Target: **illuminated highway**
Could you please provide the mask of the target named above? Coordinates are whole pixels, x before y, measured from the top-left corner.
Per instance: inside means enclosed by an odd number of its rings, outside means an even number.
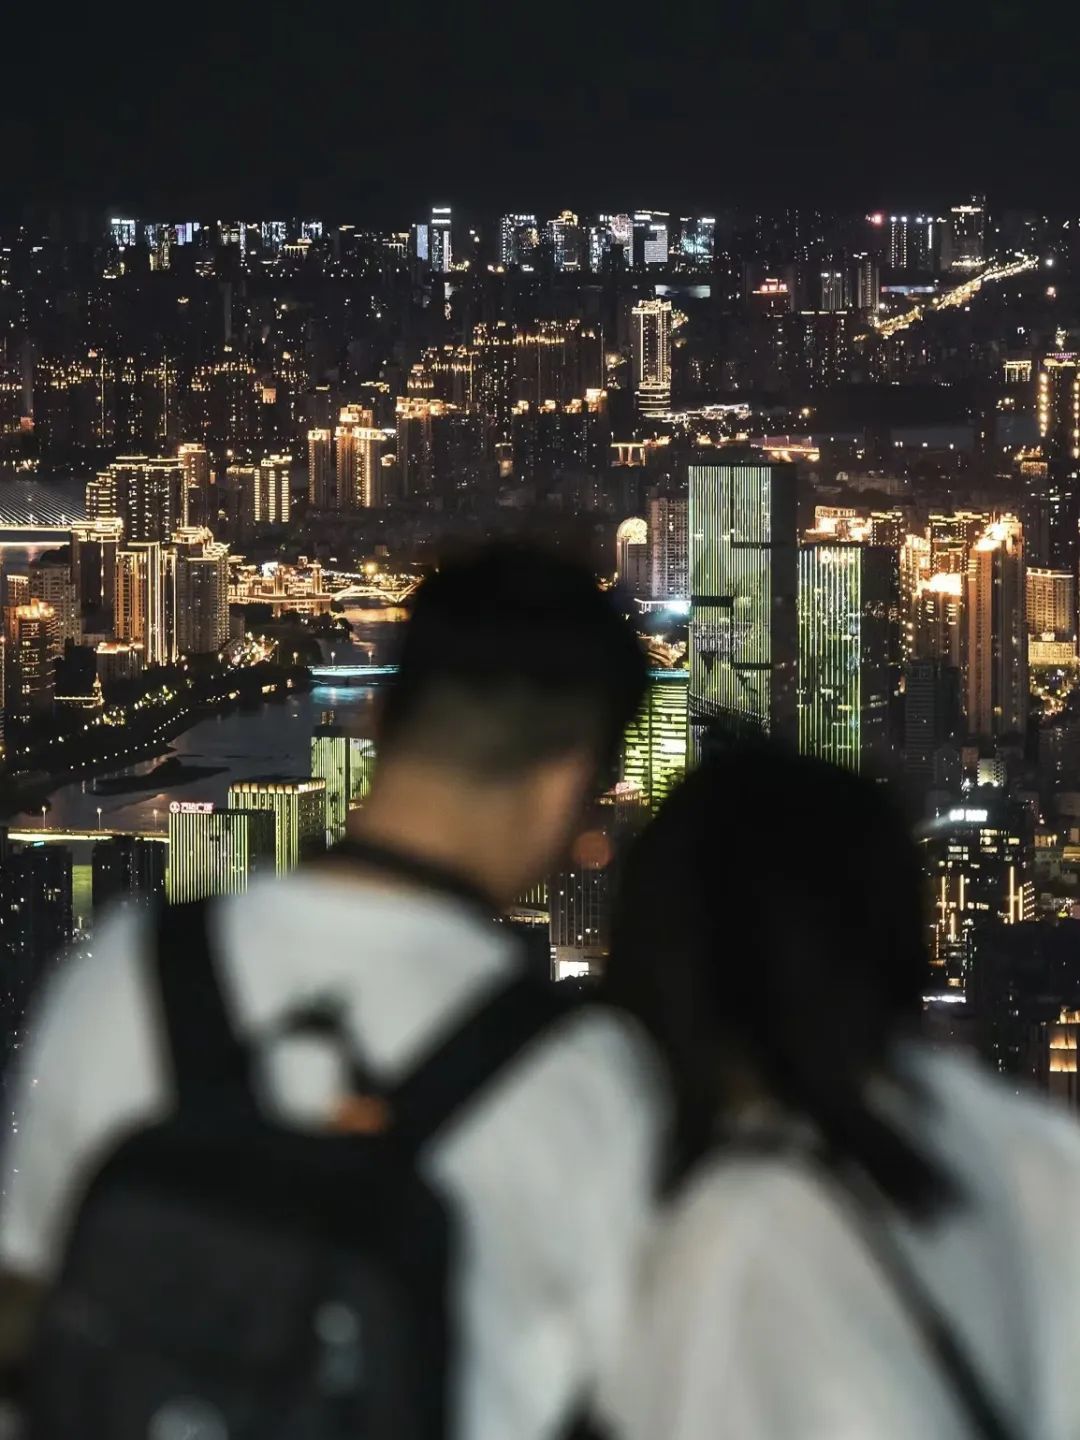
[[[1035,257],[1019,256],[1012,261],[993,263],[977,275],[972,276],[953,288],[934,298],[927,304],[917,304],[903,314],[872,322],[874,332],[886,338],[906,329],[925,318],[928,312],[965,305],[978,294],[984,283],[1002,281],[1036,268],[1039,262]],[[860,341],[869,338],[869,331],[854,338]]]

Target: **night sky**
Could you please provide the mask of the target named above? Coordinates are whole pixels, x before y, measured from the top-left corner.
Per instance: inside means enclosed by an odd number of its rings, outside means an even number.
[[[627,0],[608,4],[374,5],[194,6],[172,3],[98,7],[69,24],[55,23],[56,7],[25,4],[5,31],[2,203],[8,215],[26,201],[87,204],[160,215],[311,212],[375,222],[404,222],[439,198],[478,209],[651,205],[710,209],[738,203],[850,205],[945,203],[967,190],[984,189],[1000,203],[1080,210],[1080,86],[1064,5],[917,6],[882,0],[864,7],[819,0],[809,29],[799,6],[652,5],[645,21]]]

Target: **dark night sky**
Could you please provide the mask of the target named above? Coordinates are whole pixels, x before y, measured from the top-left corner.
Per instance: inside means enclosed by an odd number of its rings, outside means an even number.
[[[98,7],[70,25],[55,22],[56,6],[26,4],[6,34],[2,185],[5,212],[28,200],[82,203],[169,214],[322,212],[340,218],[405,221],[434,198],[485,208],[671,204],[710,208],[760,199],[766,203],[919,204],[981,187],[999,203],[1080,208],[1080,71],[1072,57],[1065,6],[1000,3],[926,8],[884,0],[865,6],[818,0],[810,28],[801,8],[763,1],[752,8],[654,1],[641,21],[628,0],[604,4],[409,5],[405,3],[269,6],[240,11],[172,3]]]

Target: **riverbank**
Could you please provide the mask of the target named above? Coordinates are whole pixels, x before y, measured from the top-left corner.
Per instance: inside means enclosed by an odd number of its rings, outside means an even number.
[[[109,774],[169,753],[171,741],[206,718],[241,709],[256,710],[269,701],[279,702],[311,688],[311,677],[306,668],[265,663],[196,677],[189,672],[176,676],[176,687],[167,702],[152,707],[130,706],[121,720],[86,722],[82,729],[68,731],[22,747],[16,742],[9,753],[9,765],[19,765],[0,778],[0,821],[48,807],[48,797],[56,790],[73,782]]]
[[[91,785],[91,794],[102,796],[124,795],[143,791],[157,791],[167,785],[171,787],[184,786],[220,773],[223,767],[200,766],[187,764],[174,754],[170,755],[144,774],[124,774],[117,776],[100,778]]]

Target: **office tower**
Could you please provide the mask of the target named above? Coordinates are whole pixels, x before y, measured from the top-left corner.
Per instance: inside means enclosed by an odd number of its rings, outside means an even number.
[[[182,473],[182,523],[186,526],[210,524],[212,517],[211,478],[210,456],[206,448],[201,444],[186,443],[179,446],[177,457]]]
[[[685,772],[687,764],[687,745],[689,673],[684,670],[656,670],[651,672],[645,699],[637,715],[624,732],[621,752],[620,779],[640,791],[649,810],[655,812]]]
[[[117,517],[90,522],[80,522],[72,525],[71,552],[71,566],[80,616],[104,613],[103,626],[111,631],[115,597],[118,549],[123,539],[123,522]]]
[[[648,502],[648,527],[650,554],[650,595],[652,599],[685,601],[689,595],[689,561],[688,500],[684,497],[656,496]]]
[[[32,600],[39,600],[53,609],[56,617],[55,641],[57,655],[62,654],[67,642],[76,643],[80,633],[79,618],[75,587],[72,579],[70,559],[54,551],[31,560],[29,567],[29,595]]]
[[[933,574],[945,572],[966,573],[970,549],[983,532],[990,519],[987,512],[960,511],[947,514],[932,512],[929,518],[928,532],[930,544],[930,557],[929,572]]]
[[[185,472],[178,460],[134,456],[118,458],[88,483],[86,495],[87,518],[92,521],[117,516],[123,520],[125,538],[129,541],[167,541],[182,520]]]
[[[957,668],[961,666],[963,636],[962,613],[965,577],[955,571],[933,575],[917,584],[914,605],[913,635],[910,649],[913,656],[920,659],[937,659]]]
[[[889,218],[888,262],[891,269],[901,272],[927,273],[937,269],[944,222],[931,215],[894,215]]]
[[[432,206],[429,236],[429,263],[433,272],[448,273],[452,267],[451,208],[447,206]]]
[[[680,218],[679,257],[693,268],[704,269],[710,266],[714,257],[715,247],[715,217],[688,218]]]
[[[312,777],[324,781],[327,845],[335,843],[344,836],[349,811],[358,808],[370,789],[374,760],[374,745],[371,740],[351,735],[341,726],[335,723],[332,712],[326,712],[311,734],[311,761]]]
[[[965,612],[965,710],[969,734],[987,739],[1026,733],[1028,700],[1027,657],[1027,630],[1025,618],[1025,569],[1022,528],[1014,517],[1006,517],[990,525],[972,547],[968,563]]]
[[[960,735],[960,671],[955,665],[939,658],[912,659],[905,665],[903,763],[905,775],[924,788],[944,780],[946,747],[952,747],[953,754]]]
[[[931,913],[931,960],[949,984],[960,988],[967,978],[972,934],[982,928],[1017,924],[1034,919],[1033,838],[1029,812],[996,790],[973,790],[961,802],[949,802],[922,833],[923,866],[929,882]]]
[[[273,873],[275,868],[276,834],[275,815],[263,810],[217,809],[209,802],[175,801],[170,804],[168,831],[168,866],[166,878],[167,897],[170,903],[181,903],[215,895],[239,894],[245,891],[254,875]]]
[[[714,722],[731,735],[763,731],[792,746],[797,740],[797,558],[796,473],[793,465],[745,463],[689,467],[690,602],[690,695],[691,759],[696,759],[702,730]]]
[[[891,694],[889,616],[895,597],[893,553],[884,547],[829,542],[806,545],[799,552],[798,605],[798,740],[800,752],[855,770],[884,768],[890,755],[889,704]]]
[[[880,301],[880,277],[878,263],[874,256],[866,251],[852,256],[849,289],[856,309],[866,315],[872,315],[877,313]]]
[[[635,268],[658,267],[667,265],[669,256],[669,230],[670,216],[667,212],[642,211],[634,213],[632,235],[632,263]]]
[[[585,267],[585,235],[576,214],[566,209],[558,217],[548,222],[546,229],[555,268],[560,271],[578,271]]]
[[[381,479],[381,452],[382,432],[374,427],[372,411],[351,403],[342,408],[335,433],[336,455],[335,486],[335,509],[348,510],[379,506],[383,503]]]
[[[1059,352],[1045,355],[1040,364],[1038,375],[1037,413],[1040,441],[1045,459],[1080,459],[1080,355],[1070,352]]]
[[[244,811],[265,811],[273,813],[275,824],[275,855],[277,874],[284,874],[296,868],[300,862],[316,855],[326,849],[326,785],[322,779],[269,776],[240,781],[229,786],[228,808]]]
[[[228,588],[228,545],[214,541],[210,530],[203,528],[189,527],[177,531],[174,537],[175,562],[174,567],[176,650],[182,656],[219,652],[227,641],[229,634]]]
[[[950,211],[948,238],[951,268],[955,270],[968,270],[980,268],[985,260],[985,215],[984,202],[981,197],[973,197],[968,203],[955,206]]]
[[[158,542],[126,544],[117,554],[115,613],[115,630],[117,639],[142,646],[146,665],[169,663],[174,654],[173,611],[166,581],[167,559]]]
[[[324,510],[334,508],[335,490],[335,480],[333,438],[331,430],[324,428],[316,428],[307,431],[308,451],[308,501],[313,508]]]
[[[540,240],[536,215],[510,214],[502,217],[500,223],[499,254],[500,263],[505,266],[532,264]]]
[[[48,713],[52,707],[55,690],[55,671],[57,620],[54,610],[38,599],[27,604],[11,607],[9,614],[7,660],[7,674],[5,701],[7,713],[25,719]]]
[[[843,271],[835,268],[831,268],[820,272],[820,310],[827,312],[839,312],[847,309],[847,288]]]
[[[167,847],[161,838],[151,839],[136,835],[120,834],[94,843],[92,854],[92,908],[96,924],[106,907],[151,909],[164,897]]]
[[[0,965],[4,977],[0,993],[0,1042],[6,1046],[3,1053],[10,1056],[12,1044],[23,1030],[27,1008],[37,988],[55,962],[62,956],[74,939],[72,896],[72,855],[70,849],[50,843],[14,847],[0,831]]]
[[[1071,572],[1027,566],[1026,571],[1026,612],[1029,665],[1033,667],[1071,667],[1077,663],[1076,601],[1076,580]]]
[[[628,594],[634,596],[645,596],[649,589],[649,532],[647,522],[640,517],[629,517],[621,522],[616,533],[616,572],[619,585]]]
[[[632,308],[632,375],[637,407],[641,415],[653,415],[669,411],[671,407],[671,336],[672,306],[668,300],[642,300]]]

